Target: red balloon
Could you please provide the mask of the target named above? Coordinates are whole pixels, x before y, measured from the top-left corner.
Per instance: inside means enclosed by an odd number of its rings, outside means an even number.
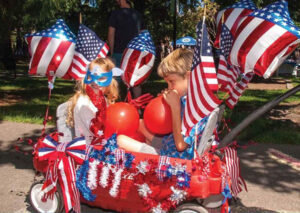
[[[137,130],[139,126],[139,115],[137,110],[134,106],[124,102],[119,102],[109,106],[106,111],[105,128],[105,133],[104,133],[106,138],[110,137],[113,133],[122,134],[129,136],[135,133]]]
[[[168,134],[172,132],[172,116],[170,107],[165,101],[162,96],[157,96],[159,97],[155,98],[149,102],[144,111],[144,122],[147,129],[152,133],[161,135]]]

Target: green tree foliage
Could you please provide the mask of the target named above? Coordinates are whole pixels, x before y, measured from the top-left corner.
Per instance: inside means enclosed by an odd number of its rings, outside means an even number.
[[[77,34],[79,23],[79,14],[82,13],[82,22],[93,30],[105,41],[107,37],[108,20],[112,11],[118,7],[116,1],[108,0],[97,0],[98,8],[91,8],[87,5],[81,5],[81,0],[2,0],[0,3],[0,19],[1,23],[0,32],[0,40],[1,44],[6,43],[9,48],[11,37],[13,31],[17,32],[23,37],[25,33],[46,29],[53,25],[57,19],[62,18],[71,29],[73,33]],[[173,38],[173,19],[172,0],[160,1],[162,0],[131,0],[132,6],[143,14],[146,25],[156,43],[166,38]],[[177,0],[177,38],[188,35],[195,37],[196,24],[201,20],[204,14],[204,8],[200,6],[199,0]],[[215,31],[215,22],[214,18],[217,11],[236,2],[235,0],[217,0],[213,1],[207,0],[202,0],[206,6],[206,18],[209,31],[212,39],[214,39]],[[289,7],[291,16],[298,25],[300,24],[300,1],[296,0],[289,0]],[[258,7],[263,7],[275,0],[253,0]],[[8,51],[4,48],[0,48],[3,50]]]

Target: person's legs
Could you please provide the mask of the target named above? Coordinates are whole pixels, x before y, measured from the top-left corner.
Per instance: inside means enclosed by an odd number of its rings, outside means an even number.
[[[138,152],[151,154],[155,154],[156,155],[160,153],[153,147],[145,143],[140,143],[142,142],[136,141],[136,140],[125,135],[119,135],[117,138],[117,143],[119,147],[124,149],[128,151],[134,152]]]
[[[119,67],[119,69],[121,65],[122,53],[113,53],[112,57],[115,63],[116,67]]]

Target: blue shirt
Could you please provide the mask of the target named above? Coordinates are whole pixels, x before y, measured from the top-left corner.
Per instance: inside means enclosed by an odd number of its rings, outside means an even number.
[[[197,141],[199,141],[199,137],[202,133],[207,122],[208,118],[208,116],[206,116],[195,125],[190,132],[188,136],[183,136],[184,140],[188,145],[188,147],[184,150],[180,152],[176,149],[175,141],[173,137],[173,134],[171,134],[164,136],[162,142],[162,146],[160,154],[161,155],[178,158],[185,159],[192,159],[194,156],[194,149],[195,135],[196,127],[198,132],[197,137],[198,137]],[[181,119],[183,116],[184,110],[186,102],[186,96],[181,97]]]

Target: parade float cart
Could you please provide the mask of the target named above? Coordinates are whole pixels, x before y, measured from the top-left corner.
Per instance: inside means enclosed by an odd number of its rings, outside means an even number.
[[[80,199],[80,202],[96,207],[122,212],[143,212],[156,211],[160,212],[172,210],[183,212],[189,209],[195,212],[207,212],[204,207],[213,208],[218,208],[225,202],[222,193],[230,179],[226,173],[226,164],[221,151],[217,154],[208,152],[214,138],[213,131],[223,114],[224,107],[215,109],[209,118],[201,138],[198,142],[196,158],[188,160],[141,153],[127,152],[117,147],[115,135],[108,139],[104,145],[91,147],[86,152],[85,142],[81,137],[69,142],[65,142],[72,138],[72,129],[66,127],[62,121],[66,117],[67,102],[58,107],[57,113],[58,117],[57,123],[58,131],[64,131],[64,136],[54,133],[40,139],[36,145],[34,156],[34,168],[45,176],[45,180],[41,183],[34,183],[30,191],[30,202],[37,212],[61,212],[64,205],[66,210],[76,208],[76,199]],[[77,172],[72,177],[67,173]],[[69,183],[76,180],[76,186]],[[71,169],[73,163],[78,165]]]

